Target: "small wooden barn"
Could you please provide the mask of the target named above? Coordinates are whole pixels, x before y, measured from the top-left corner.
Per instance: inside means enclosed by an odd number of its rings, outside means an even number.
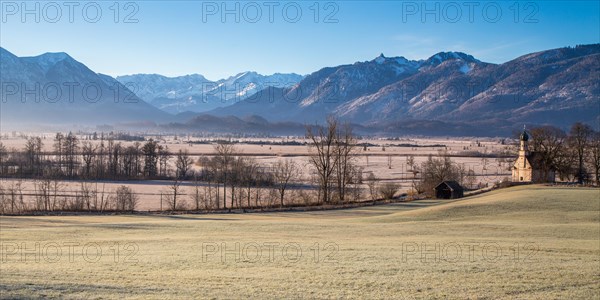
[[[436,198],[443,199],[454,199],[463,197],[464,190],[462,186],[455,181],[443,181],[434,188],[434,191]]]

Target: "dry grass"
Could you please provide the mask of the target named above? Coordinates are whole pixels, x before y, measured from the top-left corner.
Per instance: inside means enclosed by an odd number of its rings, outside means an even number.
[[[0,289],[2,298],[45,297],[78,298],[280,298],[423,298],[598,299],[600,291],[600,191],[596,189],[580,189],[534,186],[502,190],[441,205],[432,200],[412,203],[323,212],[232,215],[164,216],[4,217],[0,218],[2,250]],[[238,242],[242,250],[240,262],[229,251],[224,260],[219,254],[205,256],[211,245],[221,247],[221,242],[231,251]],[[34,250],[36,242],[49,253],[21,255],[10,246],[23,245]],[[56,256],[52,244],[76,243],[70,263],[66,245],[61,256]],[[89,259],[100,258],[98,262],[87,262],[81,252],[87,243],[101,247],[102,255],[96,256],[93,247],[88,249]],[[256,254],[253,242],[263,246],[261,259],[252,261]],[[137,246],[137,252],[128,259],[127,243]],[[272,257],[264,243],[278,243]],[[302,248],[302,256],[296,256],[292,245]],[[121,251],[117,256],[111,249],[116,243]],[[318,261],[315,261],[315,244],[319,246]],[[281,250],[286,244],[289,251],[286,257]],[[421,255],[423,245],[429,250]],[[46,261],[59,258],[58,262]]]

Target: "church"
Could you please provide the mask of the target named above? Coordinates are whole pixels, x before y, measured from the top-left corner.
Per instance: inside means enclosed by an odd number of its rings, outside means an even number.
[[[542,165],[541,157],[538,153],[529,151],[528,146],[529,136],[525,129],[520,136],[520,145],[518,157],[513,166],[512,173],[512,181],[515,182],[534,183],[547,182],[555,182],[555,172],[551,169],[544,173],[541,167]]]

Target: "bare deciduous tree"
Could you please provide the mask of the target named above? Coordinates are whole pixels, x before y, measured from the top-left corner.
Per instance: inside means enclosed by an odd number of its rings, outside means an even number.
[[[168,146],[158,146],[159,166],[159,176],[164,177],[168,176],[169,171],[168,170],[168,162],[171,156],[171,154],[169,151]]]
[[[331,116],[327,120],[327,127],[317,126],[316,130],[311,126],[307,126],[307,137],[311,140],[310,147],[313,153],[311,155],[309,159],[310,162],[317,171],[319,184],[320,198],[320,203],[326,203],[330,202],[331,184],[339,157],[335,153],[336,148],[337,120]]]
[[[82,157],[84,164],[84,177],[86,178],[90,178],[92,167],[92,163],[95,155],[96,149],[96,148],[91,142],[87,141],[86,141],[82,143],[82,147],[81,151]]]
[[[557,161],[564,151],[564,146],[566,135],[561,129],[550,126],[535,127],[531,130],[532,140],[532,150],[538,153],[541,159],[540,171],[542,172],[542,178],[544,179],[548,178],[549,172],[557,167]]]
[[[347,201],[348,185],[352,182],[354,173],[354,158],[356,147],[356,140],[352,132],[352,130],[349,124],[345,124],[337,128],[335,136],[335,148],[334,153],[336,157],[335,171],[335,175],[338,199],[341,203]]]
[[[589,149],[588,160],[594,172],[595,180],[596,185],[600,185],[600,132],[594,132],[591,136],[589,144]]]
[[[174,179],[168,189],[167,193],[165,193],[166,195],[166,200],[170,210],[174,211],[179,209],[183,207],[182,203],[178,203],[178,198],[181,194],[180,190],[181,186],[181,181],[177,179]]]
[[[379,187],[379,192],[383,199],[393,199],[397,191],[399,190],[400,186],[398,183],[387,182],[382,184]]]
[[[232,164],[236,150],[235,146],[231,143],[226,141],[220,141],[214,146],[215,158],[214,166],[217,172],[218,172],[223,183],[223,208],[227,208],[226,199],[226,191],[230,166]]]
[[[122,185],[116,191],[116,196],[114,200],[115,202],[115,210],[120,211],[134,211],[137,205],[138,199],[137,195],[133,191],[130,187]]]
[[[6,171],[5,164],[8,158],[8,154],[7,149],[3,144],[4,143],[0,142],[0,175],[2,175],[6,174]]]
[[[277,161],[273,166],[273,179],[279,195],[281,208],[284,206],[284,200],[286,191],[290,183],[296,179],[299,175],[299,169],[297,165],[290,159],[286,159]]]
[[[371,172],[370,172],[366,179],[369,192],[372,201],[377,199],[377,185],[378,180],[376,176]]]
[[[593,129],[588,125],[578,122],[572,126],[570,131],[568,141],[570,147],[572,148],[576,155],[577,161],[577,177],[579,184],[583,183],[586,176],[584,165],[585,159],[585,151],[588,146],[590,138],[593,134]]]
[[[183,179],[187,178],[187,176],[190,170],[193,163],[193,161],[190,157],[187,149],[182,150],[180,149],[177,154],[176,159],[176,175],[178,179]]]
[[[427,160],[421,164],[421,178],[419,183],[416,187],[417,191],[421,193],[425,192],[429,196],[433,196],[433,188],[442,181],[453,180],[460,182],[461,176],[458,166],[453,163],[449,156],[445,152],[441,152],[439,158],[434,158],[433,156],[429,155]]]
[[[144,174],[146,178],[153,178],[157,176],[158,172],[157,168],[158,156],[158,143],[151,139],[145,143],[141,150],[144,156]]]

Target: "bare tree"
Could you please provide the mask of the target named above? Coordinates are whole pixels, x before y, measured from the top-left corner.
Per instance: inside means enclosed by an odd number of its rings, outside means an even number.
[[[56,209],[57,205],[58,195],[62,188],[62,184],[59,179],[51,174],[45,174],[45,176],[38,180],[34,181],[34,185],[36,205],[37,210],[51,211]]]
[[[236,151],[235,147],[232,143],[225,141],[219,141],[214,147],[215,156],[214,158],[215,162],[214,165],[223,183],[223,208],[227,208],[226,199],[226,191],[230,166],[234,159],[234,155]]]
[[[12,181],[7,187],[3,196],[3,208],[4,212],[13,213],[20,213],[25,211],[26,209],[23,196],[23,190],[24,188],[22,184],[22,180],[18,180],[16,181]]]
[[[137,177],[144,172],[143,171],[141,161],[142,152],[141,149],[141,143],[137,141],[130,148],[132,152],[131,154],[133,158],[132,171],[133,177]]]
[[[153,178],[157,176],[158,172],[157,168],[158,156],[158,144],[153,140],[151,139],[145,143],[141,150],[144,156],[144,174],[146,178]]]
[[[341,203],[347,201],[348,185],[353,181],[354,169],[354,158],[356,147],[356,140],[353,135],[352,130],[349,124],[344,124],[336,131],[335,140],[335,148],[334,152],[337,162],[335,166],[335,175],[338,199]]]
[[[137,205],[138,199],[137,195],[133,191],[130,187],[129,187],[123,185],[116,189],[116,196],[114,200],[115,202],[115,210],[120,211],[130,211],[130,212],[134,211]]]
[[[181,194],[180,190],[181,186],[181,181],[176,178],[176,179],[173,180],[171,185],[169,186],[168,191],[166,194],[167,202],[169,206],[169,209],[173,211],[177,210],[183,207],[183,205],[182,204],[178,202],[178,198]]]
[[[542,173],[541,177],[545,180],[549,175],[551,170],[556,168],[558,159],[563,153],[566,135],[561,129],[550,126],[544,126],[531,129],[533,151],[537,152],[540,156],[541,160],[541,164],[540,168]]]
[[[339,157],[335,154],[336,146],[337,120],[330,116],[327,120],[327,126],[325,127],[317,126],[316,133],[312,126],[307,126],[307,137],[311,140],[310,147],[312,153],[310,156],[309,161],[317,171],[319,182],[320,199],[321,203],[328,203],[330,200],[330,193],[332,180]]]
[[[158,146],[159,168],[159,173],[161,177],[165,177],[168,176],[169,171],[168,170],[168,162],[171,156],[171,154],[169,151],[168,146]]]
[[[76,175],[76,166],[78,163],[78,158],[79,140],[75,135],[70,132],[66,137],[63,144],[66,164],[67,177],[68,176],[72,178]]]
[[[433,188],[442,181],[451,180],[460,182],[461,175],[457,165],[454,164],[446,152],[442,152],[440,158],[435,158],[430,155],[426,161],[421,164],[421,178],[419,183],[416,187],[417,191],[421,193],[425,192],[426,194],[431,196],[433,193]]]
[[[38,176],[42,175],[41,161],[42,161],[41,155],[43,145],[42,141],[40,137],[31,137],[27,139],[25,146],[25,154],[27,159],[28,173],[34,176]]]
[[[577,179],[580,184],[584,182],[584,178],[586,173],[584,168],[585,156],[585,151],[588,146],[589,141],[593,133],[593,129],[588,125],[578,122],[571,127],[568,140],[569,145],[574,151],[576,155],[577,159]]]
[[[64,135],[61,133],[57,133],[54,140],[54,150],[56,154],[57,162],[57,170],[59,174],[62,174],[63,170],[62,171],[63,165],[63,161],[64,161],[63,157],[64,141]]]
[[[589,144],[589,149],[588,160],[591,166],[594,171],[595,181],[596,185],[600,185],[600,132],[594,132],[591,136]]]
[[[190,157],[187,149],[182,150],[180,149],[177,154],[176,159],[176,175],[178,179],[183,179],[187,178],[187,176],[190,170],[193,163],[193,161]]]
[[[91,174],[92,165],[93,159],[95,155],[96,147],[92,145],[92,143],[88,141],[86,141],[82,143],[82,157],[84,164],[84,177],[86,178],[90,178]]]
[[[192,201],[195,205],[195,208],[198,212],[200,209],[200,203],[204,202],[204,208],[208,207],[207,206],[205,200],[206,196],[201,190],[199,180],[197,174],[194,174],[193,179],[194,177],[193,183],[194,181],[192,192],[190,196]]]
[[[4,143],[0,142],[0,175],[2,175],[6,174],[5,165],[8,158],[8,154],[7,149],[3,144]]]
[[[0,214],[4,214],[6,213],[7,203],[6,199],[7,199],[3,185],[1,181],[0,182]]]
[[[103,135],[102,134],[97,150],[97,154],[96,158],[95,163],[96,178],[105,178],[106,174],[105,165],[105,158],[106,152]]]
[[[390,182],[386,182],[388,183],[384,183],[379,186],[379,192],[383,199],[393,199],[400,186],[399,184]]]
[[[473,169],[470,169],[466,171],[463,181],[460,183],[470,189],[474,187],[475,185],[476,179],[476,175]]]
[[[241,173],[241,179],[242,183],[246,186],[246,194],[245,192],[247,208],[251,208],[251,188],[256,186],[263,176],[259,170],[259,165],[254,159],[250,158],[245,158]]]
[[[124,150],[122,154],[121,165],[122,165],[121,169],[121,173],[127,178],[135,178],[137,175],[137,169],[136,162],[138,154],[136,147],[132,146],[127,146]]]
[[[290,159],[286,159],[277,161],[273,166],[273,172],[272,172],[275,185],[279,194],[281,208],[284,204],[285,193],[290,183],[296,179],[299,175],[299,169],[297,165]]]
[[[377,185],[378,180],[376,176],[371,172],[370,172],[366,179],[369,192],[372,201],[377,199]]]
[[[415,160],[414,155],[408,155],[407,158],[406,163],[409,168],[409,171],[411,171],[415,169]]]

